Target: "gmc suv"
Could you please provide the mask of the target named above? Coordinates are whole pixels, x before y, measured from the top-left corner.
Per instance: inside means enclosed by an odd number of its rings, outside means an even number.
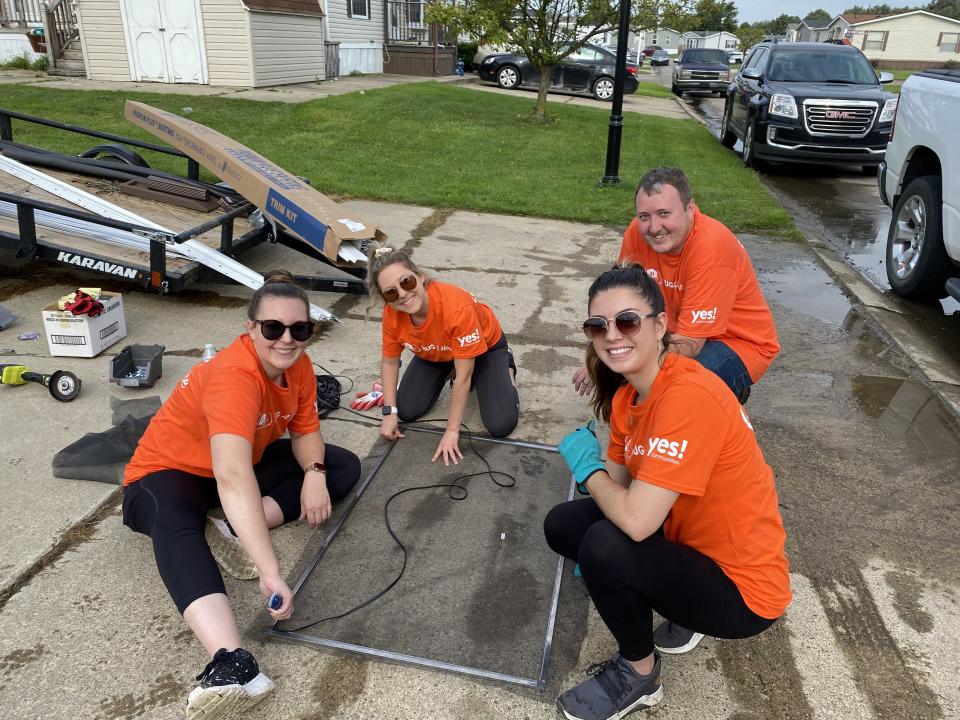
[[[881,73],[879,78],[870,63],[859,49],[851,46],[820,43],[784,43],[764,42],[752,49],[735,80],[729,85],[720,134],[722,145],[733,148],[738,138],[743,142],[742,159],[747,167],[756,167],[765,160],[782,162],[839,165],[860,165],[865,173],[873,174],[884,155],[897,103],[897,97],[880,86],[893,80],[891,73]]]

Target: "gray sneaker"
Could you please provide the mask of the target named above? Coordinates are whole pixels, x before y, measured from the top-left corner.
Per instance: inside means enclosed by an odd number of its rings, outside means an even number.
[[[610,660],[592,665],[586,671],[591,677],[557,697],[556,705],[568,720],[618,720],[634,710],[651,707],[659,703],[663,695],[663,689],[660,680],[661,663],[659,655],[655,655],[655,664],[651,674],[644,676],[639,675],[628,662],[617,653]]]
[[[681,654],[691,651],[702,639],[704,635],[685,628],[675,623],[664,621],[654,630],[653,637],[656,649],[666,654]]]

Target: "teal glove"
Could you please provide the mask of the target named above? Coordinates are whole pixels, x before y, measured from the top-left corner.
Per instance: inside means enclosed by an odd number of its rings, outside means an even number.
[[[583,494],[589,494],[584,484],[595,472],[605,470],[605,466],[601,456],[602,449],[600,443],[595,434],[595,421],[591,420],[585,427],[578,428],[563,438],[559,445],[559,450],[575,479],[579,491]]]

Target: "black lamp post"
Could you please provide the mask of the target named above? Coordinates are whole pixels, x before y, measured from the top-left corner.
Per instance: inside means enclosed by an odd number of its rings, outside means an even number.
[[[625,77],[626,54],[630,19],[631,0],[620,0],[618,40],[615,70],[615,85],[609,126],[605,174],[600,183],[601,187],[620,183],[621,179],[618,174],[623,120],[622,108],[623,100],[623,89]]]

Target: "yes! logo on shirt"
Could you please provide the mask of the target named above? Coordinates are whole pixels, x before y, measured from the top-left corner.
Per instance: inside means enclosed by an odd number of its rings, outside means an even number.
[[[676,441],[672,441],[666,438],[650,437],[647,441],[646,456],[658,459],[678,465],[683,458],[688,446],[688,440]]]
[[[461,348],[474,344],[480,341],[480,337],[481,338],[479,329],[476,329],[473,333],[457,338]]]
[[[691,310],[692,318],[692,324],[696,324],[698,322],[711,323],[716,321],[718,308],[716,307],[711,309],[701,310]]]

